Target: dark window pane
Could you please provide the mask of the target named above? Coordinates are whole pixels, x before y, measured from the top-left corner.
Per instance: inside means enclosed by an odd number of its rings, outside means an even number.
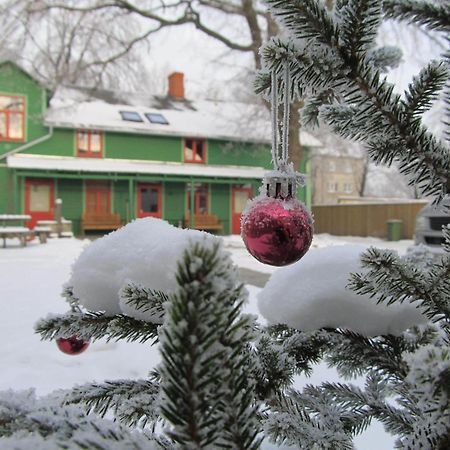
[[[79,151],[88,151],[89,149],[89,136],[87,132],[80,131],[78,134],[78,147]]]
[[[195,158],[196,161],[202,161],[203,159],[203,145],[202,141],[197,141]]]
[[[161,114],[151,113],[146,113],[145,115],[148,120],[152,123],[159,124],[169,124],[169,123],[165,117]]]
[[[158,190],[154,188],[141,188],[141,208],[143,212],[150,213],[158,213]]]
[[[143,120],[140,115],[140,114],[134,111],[120,111],[120,112],[122,119],[122,120],[136,122],[143,122]]]

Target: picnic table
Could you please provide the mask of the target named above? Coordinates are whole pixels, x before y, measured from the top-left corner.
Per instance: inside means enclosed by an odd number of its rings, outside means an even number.
[[[48,237],[51,233],[51,229],[49,227],[41,226],[35,227],[32,231],[22,225],[22,223],[31,219],[31,215],[15,214],[0,214],[0,238],[3,239],[3,248],[6,248],[6,238],[17,238],[20,240],[22,247],[26,246],[27,240],[36,236],[39,238],[40,243],[46,243]],[[17,223],[18,221],[21,225],[8,225],[6,224]]]
[[[7,247],[6,246],[6,238],[17,238],[20,240],[22,247],[26,246],[27,238],[31,236],[34,236],[34,232],[25,227],[17,226],[9,226],[5,227],[0,227],[0,236],[3,240],[3,248]]]
[[[31,220],[31,216],[30,215],[12,214],[0,214],[0,222],[3,227],[7,226],[7,223],[15,222],[19,222],[22,223],[25,221]]]

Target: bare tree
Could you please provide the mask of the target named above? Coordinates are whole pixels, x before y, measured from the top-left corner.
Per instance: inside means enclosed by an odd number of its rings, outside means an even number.
[[[30,13],[30,8],[38,3],[27,0],[1,1],[0,6],[1,24],[6,31],[7,38],[0,39],[0,55],[4,58],[14,59],[52,90],[62,84],[81,84],[93,87],[99,86],[112,88],[131,89],[135,88],[139,80],[135,74],[141,73],[138,69],[142,64],[142,54],[148,54],[148,34],[142,30],[139,21],[124,11],[113,9],[91,12],[48,9]]]
[[[252,54],[253,69],[262,69],[262,61],[259,49],[263,43],[279,32],[279,27],[273,19],[261,0],[143,0],[139,1],[117,0],[81,0],[77,1],[47,0],[30,1],[27,9],[29,14],[43,14],[54,9],[84,16],[93,15],[100,21],[104,21],[105,14],[121,14],[131,18],[139,18],[144,31],[135,39],[144,39],[164,28],[190,24],[194,25],[197,30],[225,46],[230,51]],[[291,160],[298,170],[302,154],[299,137],[300,127],[298,110],[302,103],[297,102],[292,108],[289,135]],[[131,42],[131,48],[135,43]]]

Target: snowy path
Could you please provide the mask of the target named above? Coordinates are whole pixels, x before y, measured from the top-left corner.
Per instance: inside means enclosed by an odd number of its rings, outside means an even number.
[[[33,331],[33,326],[37,319],[51,313],[61,313],[67,310],[66,303],[60,298],[61,286],[68,279],[72,262],[89,242],[72,239],[51,239],[45,246],[34,241],[24,248],[19,247],[18,241],[10,240],[6,249],[0,249],[0,299],[2,311],[0,318],[0,360],[1,364],[0,391],[11,388],[18,390],[34,387],[40,395],[61,388],[68,388],[74,385],[96,380],[144,377],[159,359],[157,348],[136,343],[115,343],[95,342],[82,356],[72,357],[60,353],[53,342],[42,342]],[[270,273],[277,269],[259,263],[249,256],[237,235],[225,239],[225,244],[238,266],[260,272]],[[325,235],[315,236],[311,252],[315,248],[352,242],[372,244],[396,249],[403,253],[412,241],[389,243],[368,238],[338,238]],[[386,436],[380,427],[372,426],[366,434],[358,438],[358,448],[362,450],[386,450],[392,448],[392,439]],[[298,379],[297,386],[328,380],[337,380],[337,374],[320,365],[311,379]],[[247,310],[257,314],[255,296],[259,289],[249,285],[250,301]]]

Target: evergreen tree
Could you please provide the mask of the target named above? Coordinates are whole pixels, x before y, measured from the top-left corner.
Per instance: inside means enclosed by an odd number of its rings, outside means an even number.
[[[131,283],[121,288],[121,301],[146,314],[146,321],[123,315],[107,316],[99,312],[82,312],[69,287],[65,292],[73,311],[66,315],[49,317],[37,323],[37,331],[46,339],[65,337],[121,339],[144,342],[159,342],[163,362],[148,379],[115,381],[88,385],[44,399],[37,399],[29,392],[13,398],[8,392],[0,397],[0,432],[2,449],[30,445],[51,448],[257,449],[263,437],[304,449],[353,449],[353,439],[376,418],[397,438],[397,449],[450,449],[450,226],[445,229],[444,257],[420,264],[413,258],[400,258],[392,252],[371,249],[361,257],[364,270],[351,276],[350,287],[360,294],[370,294],[375,302],[412,302],[429,320],[428,324],[405,331],[401,336],[365,337],[349,330],[327,328],[307,333],[282,325],[262,327],[240,312],[246,294],[227,255],[215,244],[199,241],[186,250],[177,267],[177,292],[169,294]],[[449,58],[430,62],[412,82],[403,96],[397,94],[381,73],[398,62],[399,53],[391,48],[375,48],[375,38],[384,17],[404,20],[440,33],[449,32],[450,8],[443,2],[406,0],[337,0],[331,10],[321,0],[266,0],[274,16],[286,32],[262,48],[266,68],[258,75],[256,89],[264,93],[270,88],[270,71],[281,72],[287,60],[290,67],[293,94],[305,99],[301,120],[310,127],[326,121],[339,135],[363,142],[373,160],[388,164],[397,161],[401,170],[424,194],[434,195],[436,203],[450,193],[450,151],[448,143],[431,135],[421,120],[442,88],[447,105],[446,124],[450,122]],[[344,377],[365,376],[364,388],[348,383],[325,383],[298,391],[291,387],[294,375],[310,373],[313,364],[324,359]],[[120,425],[103,417],[115,416]]]

